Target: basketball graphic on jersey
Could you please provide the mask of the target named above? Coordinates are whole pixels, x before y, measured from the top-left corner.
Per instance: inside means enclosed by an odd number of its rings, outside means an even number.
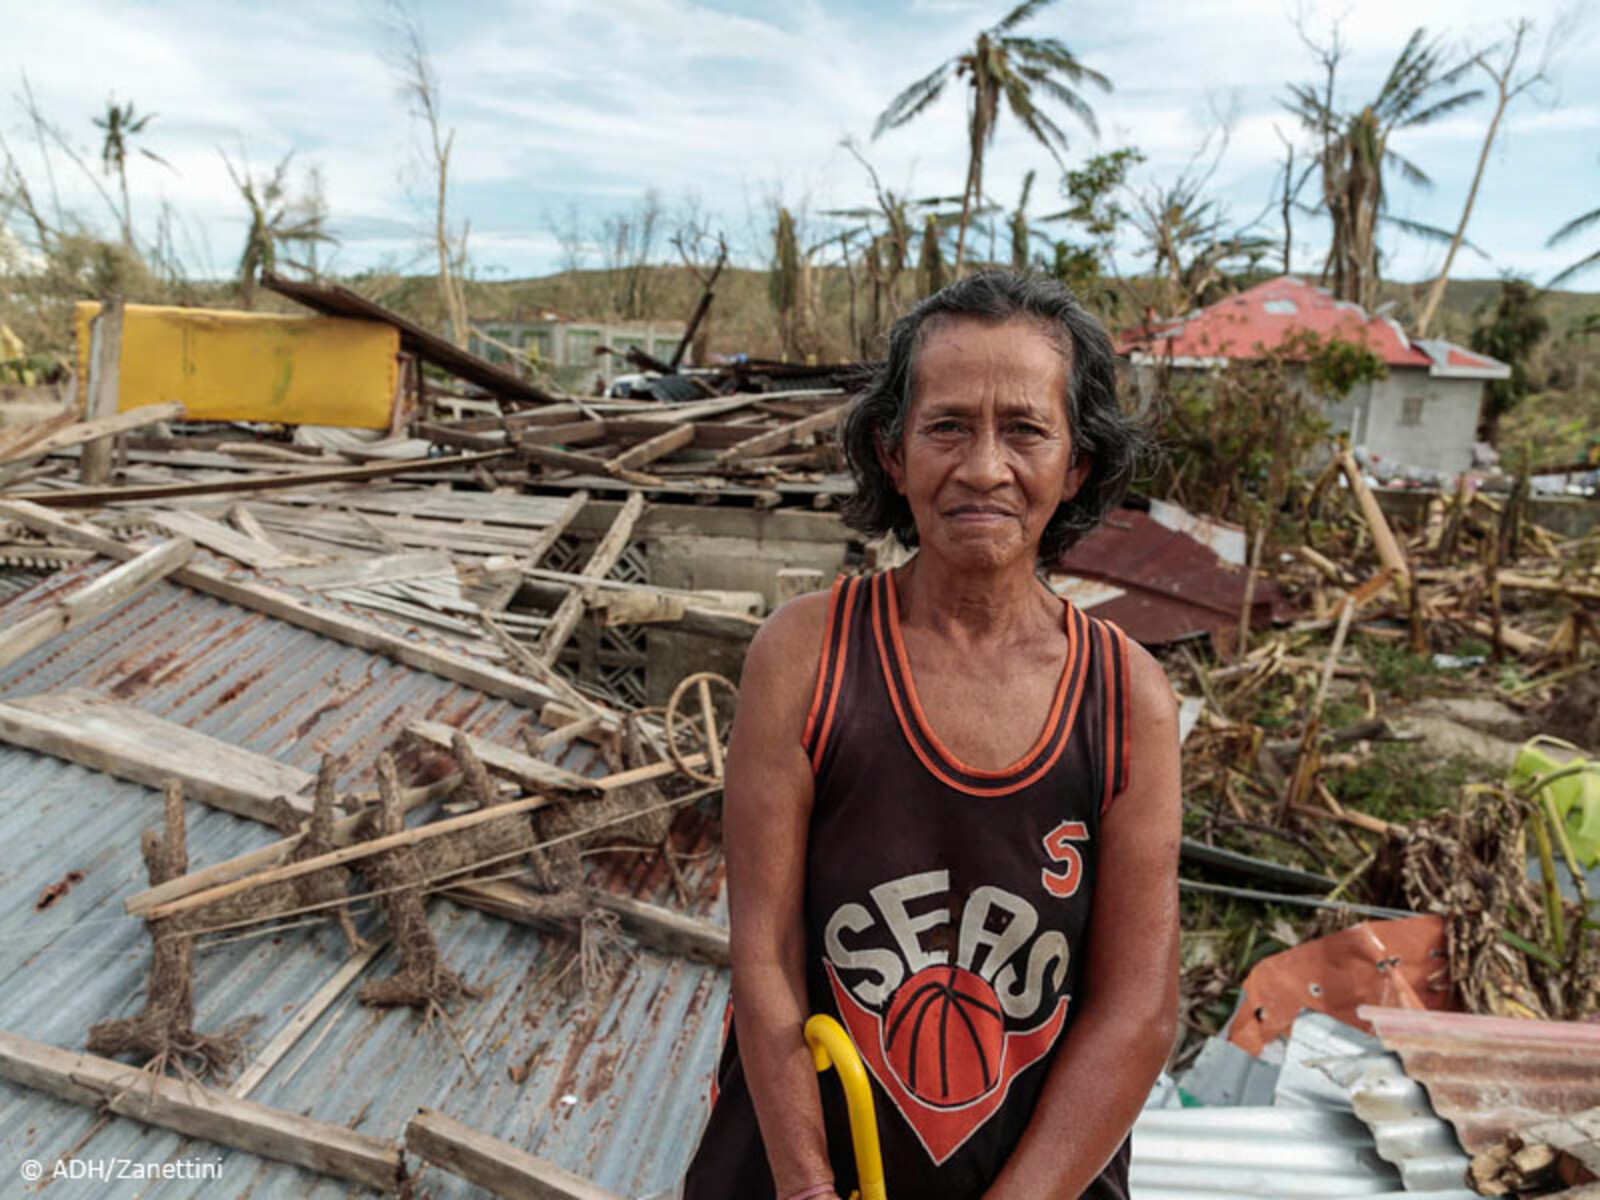
[[[885,1014],[883,1038],[890,1065],[903,1085],[920,1100],[935,1107],[963,1106],[983,1097],[999,1083],[1005,1048],[1005,1023],[999,1000],[991,985],[977,974],[957,966],[939,965],[925,968],[904,981],[896,991]]]

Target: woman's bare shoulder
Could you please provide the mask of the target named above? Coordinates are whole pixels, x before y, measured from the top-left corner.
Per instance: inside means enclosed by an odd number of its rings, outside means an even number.
[[[770,711],[803,720],[820,665],[822,649],[830,609],[831,591],[821,591],[798,596],[784,603],[768,617],[753,639],[747,653],[741,677],[741,691],[758,690]]]

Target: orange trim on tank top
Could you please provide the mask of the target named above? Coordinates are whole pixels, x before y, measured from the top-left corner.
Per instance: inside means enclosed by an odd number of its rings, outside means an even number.
[[[1118,763],[1119,772],[1118,787],[1112,798],[1113,802],[1127,787],[1132,774],[1128,754],[1131,732],[1130,726],[1131,708],[1130,684],[1131,680],[1131,665],[1127,635],[1118,627],[1112,627],[1120,649],[1120,666],[1118,677],[1121,732]]]
[[[845,576],[836,577],[830,596],[815,690],[802,737],[802,746],[810,748],[821,709],[830,660],[833,648],[833,636],[839,596],[846,583]]]
[[[978,797],[995,798],[1010,795],[1035,783],[1053,768],[1068,742],[1084,690],[1082,686],[1075,688],[1070,707],[1063,723],[1060,741],[1051,756],[1027,776],[1011,784],[1002,787],[984,788],[967,785],[951,777],[929,756],[913,733],[892,677],[881,614],[875,602],[879,597],[874,593],[873,616],[875,639],[887,690],[904,735],[916,756],[936,779],[955,790]]]
[[[1012,764],[998,770],[980,769],[965,763],[944,744],[932,727],[921,705],[900,630],[897,594],[892,572],[885,572],[888,583],[887,605],[890,632],[900,670],[905,682],[906,697],[919,727],[935,750],[955,769],[974,778],[991,779],[1006,779],[1025,769],[1048,745],[1060,719],[1068,688],[1080,650],[1069,603],[1063,599],[1063,625],[1068,641],[1068,650],[1053,702],[1042,732],[1034,745]]]
[[[848,660],[849,640],[860,576],[850,579],[845,593],[843,623],[838,638],[836,659],[833,670],[833,684],[824,720],[812,754],[812,768],[814,773],[819,770],[822,757],[827,744],[841,692],[845,668]]]
[[[1103,735],[1103,756],[1104,784],[1100,811],[1102,815],[1109,809],[1115,793],[1118,764],[1115,755],[1113,740],[1116,735],[1115,706],[1115,695],[1120,683],[1115,677],[1115,673],[1108,670],[1104,674],[1113,697],[1107,704]],[[1104,650],[1104,662],[1109,666],[1113,661],[1113,634],[1105,622],[1091,617],[1091,622]]]

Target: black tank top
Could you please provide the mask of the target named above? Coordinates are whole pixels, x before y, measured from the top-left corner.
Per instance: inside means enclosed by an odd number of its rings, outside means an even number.
[[[1125,783],[1127,743],[1127,645],[1122,631],[1063,602],[1068,658],[1037,743],[1013,765],[993,772],[964,764],[943,745],[923,714],[902,642],[892,574],[836,581],[817,683],[803,738],[816,778],[807,856],[807,980],[811,1012],[831,1013],[848,1029],[872,1077],[889,1196],[976,1200],[995,1178],[1028,1125],[1051,1062],[1089,983],[1083,977],[1101,817]],[[719,1068],[711,1116],[686,1180],[685,1200],[773,1197],[772,1181],[731,1027]],[[820,1080],[830,1156],[841,1196],[857,1185],[846,1110],[836,1078]],[[1126,1141],[1084,1195],[1095,1200],[1126,1200],[1129,1145]]]

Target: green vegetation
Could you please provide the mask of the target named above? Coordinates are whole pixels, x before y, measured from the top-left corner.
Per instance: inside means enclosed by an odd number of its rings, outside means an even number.
[[[1329,789],[1341,803],[1348,804],[1366,814],[1384,820],[1404,823],[1432,815],[1457,804],[1463,784],[1484,778],[1485,770],[1474,762],[1457,758],[1421,764],[1415,745],[1379,743],[1365,762],[1329,776]]]

